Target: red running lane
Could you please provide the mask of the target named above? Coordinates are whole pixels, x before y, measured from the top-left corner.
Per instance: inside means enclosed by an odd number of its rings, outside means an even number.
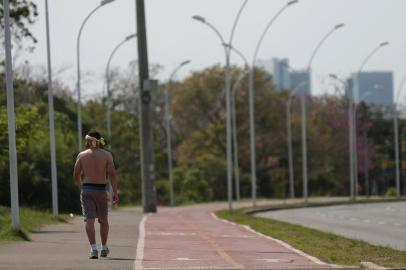
[[[314,258],[294,249],[282,242],[257,233],[249,228],[217,219],[212,212],[220,208],[217,204],[174,208],[160,208],[158,214],[148,216],[145,223],[145,237],[143,241],[143,253],[135,268],[142,269],[252,269],[339,269],[339,267],[326,264]]]

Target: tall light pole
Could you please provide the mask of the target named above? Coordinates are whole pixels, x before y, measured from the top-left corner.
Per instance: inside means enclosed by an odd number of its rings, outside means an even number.
[[[400,95],[403,88],[406,82],[406,75],[401,82],[396,96],[394,101],[393,108],[394,128],[394,139],[395,155],[396,177],[395,181],[396,181],[397,196],[399,199],[400,195],[400,175],[399,148],[399,135],[398,118],[397,103],[399,100]]]
[[[225,79],[226,101],[226,120],[227,126],[226,130],[227,136],[226,135],[227,141],[227,187],[228,207],[230,212],[232,209],[232,150],[231,125],[232,127],[231,118],[231,81],[230,58],[230,47],[232,47],[232,42],[236,28],[238,22],[241,14],[248,0],[245,0],[242,4],[236,17],[234,21],[229,41],[227,44],[225,40],[219,31],[210,23],[203,17],[196,15],[192,17],[194,19],[206,25],[214,31],[221,41],[222,46],[224,47],[226,60]]]
[[[80,152],[82,149],[82,129],[81,108],[81,81],[80,60],[80,40],[83,29],[86,23],[91,16],[101,7],[114,1],[115,0],[102,0],[100,4],[89,13],[85,18],[81,25],[77,38],[77,46],[76,50],[77,54],[77,86],[76,84],[77,90],[77,99],[78,97],[77,106],[77,115],[78,135],[78,151]]]
[[[286,117],[287,133],[288,139],[287,137],[288,151],[288,160],[289,182],[289,188],[290,198],[294,198],[295,197],[294,184],[294,180],[293,159],[293,150],[292,141],[291,120],[291,103],[293,98],[297,92],[301,90],[301,88],[305,86],[306,82],[301,82],[300,84],[296,86],[294,90],[292,91],[291,92],[286,103]]]
[[[239,56],[244,61],[246,70],[243,71],[239,76],[232,88],[231,102],[232,116],[232,125],[233,143],[233,147],[234,151],[233,151],[235,184],[235,190],[236,200],[239,201],[241,196],[240,191],[239,163],[238,144],[237,116],[236,115],[236,95],[240,85],[242,81],[249,73],[249,64],[247,59],[239,50],[235,48],[230,46],[229,48]]]
[[[368,147],[369,149],[368,142],[368,136],[366,128],[364,131],[363,137],[364,135],[364,159],[365,177],[365,194],[368,199],[370,195],[369,174],[369,160],[368,155],[369,157],[369,152]]]
[[[303,196],[306,204],[308,199],[308,183],[307,160],[307,138],[306,115],[306,96],[303,90],[301,97],[301,110],[302,132],[302,154],[303,184]],[[314,59],[321,47],[332,34],[336,31],[345,25],[341,23],[336,25],[323,37],[314,50],[311,56],[307,67],[307,71],[309,75],[309,83],[308,85],[310,93],[310,85],[311,77],[310,73],[312,64]]]
[[[170,206],[174,206],[174,193],[173,184],[172,163],[172,159],[171,136],[171,124],[170,101],[170,86],[173,79],[173,78],[178,71],[179,69],[188,64],[192,61],[186,60],[176,67],[176,68],[171,74],[168,81],[165,92],[165,113],[167,140],[168,163],[169,184],[170,200]]]
[[[404,197],[406,194],[406,175],[405,171],[404,162],[406,162],[406,143],[405,145],[406,139],[406,126],[403,126],[401,130],[401,134],[402,146],[401,150],[402,162],[402,178],[403,187],[402,189]]]
[[[352,148],[353,150],[354,173],[354,184],[355,186],[353,187],[354,191],[355,197],[358,196],[358,159],[357,138],[357,125],[355,111],[354,109],[354,114],[352,118],[353,132],[352,136],[353,136],[352,142],[353,144]],[[355,100],[355,104],[356,104],[359,97],[359,88],[361,73],[365,66],[372,57],[373,56],[382,48],[390,44],[386,41],[381,43],[371,51],[364,60],[363,60],[357,73],[357,88],[356,86],[357,91]],[[354,95],[354,86],[353,88],[352,95]]]
[[[365,129],[363,134],[364,138],[364,157],[365,177],[365,186],[367,198],[369,198],[369,184],[368,159],[368,152],[369,154],[368,145],[368,139],[367,132]],[[353,111],[354,115],[354,119],[357,119],[357,113],[358,105],[359,104],[365,100],[368,97],[374,93],[371,92],[367,92],[359,99],[358,103],[356,101],[353,106],[354,107]],[[357,188],[358,185],[355,185],[353,189]],[[359,194],[357,193],[356,193],[357,195]]]
[[[333,74],[328,75],[342,84],[344,88],[344,93],[347,93],[348,101],[348,119],[349,151],[349,174],[350,178],[349,185],[350,196],[353,201],[355,199],[354,194],[354,173],[353,148],[353,120],[352,122],[353,116],[353,99],[354,95],[349,91],[348,83],[339,78],[335,75]]]
[[[268,31],[273,24],[280,15],[289,7],[299,2],[298,0],[292,0],[286,4],[274,15],[266,26],[260,37],[259,41],[257,43],[255,50],[249,75],[249,118],[250,140],[251,166],[251,181],[252,201],[253,207],[256,207],[256,155],[255,132],[255,114],[254,116],[255,108],[254,100],[255,94],[255,90],[254,75],[256,62],[260,47]]]
[[[16,231],[20,230],[19,208],[18,189],[17,157],[16,147],[15,128],[15,119],[14,96],[13,75],[11,47],[10,19],[9,14],[9,0],[3,0],[4,32],[5,30],[5,58],[6,74],[7,102],[8,130],[9,152],[9,162],[10,184],[11,215],[12,219],[12,228]]]
[[[109,56],[106,68],[105,77],[107,93],[107,113],[106,117],[107,123],[107,134],[109,139],[111,139],[111,104],[111,96],[112,98],[110,87],[111,80],[110,75],[110,64],[113,57],[119,48],[124,44],[130,40],[134,38],[136,38],[137,34],[133,34],[128,36],[115,47]]]
[[[51,51],[50,41],[49,20],[49,15],[48,0],[45,0],[46,18],[46,29],[47,51],[47,56],[48,78],[48,99],[49,117],[50,139],[50,145],[51,167],[51,171],[52,193],[52,203],[53,215],[57,215],[59,211],[58,208],[58,192],[57,179],[56,156],[55,138],[54,117],[53,90],[52,81]]]

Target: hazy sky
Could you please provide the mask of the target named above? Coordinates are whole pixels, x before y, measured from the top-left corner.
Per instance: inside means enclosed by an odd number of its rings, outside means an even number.
[[[362,61],[375,46],[384,41],[392,43],[380,51],[368,63],[364,70],[393,70],[396,90],[406,73],[406,20],[405,16],[406,0],[300,0],[299,3],[288,8],[269,30],[259,53],[259,59],[270,59],[274,57],[288,57],[293,68],[305,68],[312,52],[322,37],[337,23],[346,23],[345,27],[337,32],[326,42],[313,62],[313,92],[322,93],[329,83],[328,74],[333,73],[343,77],[358,69]],[[191,19],[191,16],[196,14],[206,17],[228,40],[233,21],[243,0],[145,0],[146,4],[149,57],[151,63],[158,63],[166,67],[158,79],[165,81],[173,69],[186,58],[193,62],[178,73],[178,79],[185,77],[192,70],[199,70],[217,63],[224,63],[224,52],[216,35],[206,26]],[[90,19],[86,25],[81,39],[82,71],[92,71],[93,76],[86,78],[83,93],[101,92],[104,72],[108,58],[114,47],[128,35],[136,32],[135,15],[135,0],[118,0],[98,10]],[[83,20],[90,11],[99,4],[100,0],[49,0],[50,8],[52,59],[54,68],[69,67],[62,77],[73,88],[76,77],[76,40],[79,28]],[[235,33],[234,46],[244,53],[248,59],[252,59],[256,43],[269,20],[288,0],[249,0]],[[32,30],[39,41],[33,54],[24,56],[34,65],[46,65],[45,23],[44,0],[34,0],[39,9],[40,17]],[[120,48],[112,62],[113,66],[126,67],[130,61],[137,58],[136,40],[132,40]],[[234,64],[243,64],[236,55],[232,60]]]

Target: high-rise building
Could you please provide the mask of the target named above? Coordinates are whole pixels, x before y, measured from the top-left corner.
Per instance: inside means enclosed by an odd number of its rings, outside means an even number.
[[[280,89],[290,89],[290,80],[289,63],[288,59],[278,59],[274,58],[273,60],[272,58],[272,75],[273,83]]]
[[[263,66],[266,71],[272,74],[272,78],[273,82],[278,89],[283,90],[297,91],[298,95],[299,95],[301,91],[305,91],[306,95],[311,95],[311,80],[310,73],[306,70],[293,70],[289,65],[289,59],[281,59],[275,58],[271,60],[271,65],[269,65],[269,62],[263,62]],[[300,86],[300,89],[297,88]]]
[[[367,72],[355,73],[351,75],[351,88],[354,94],[354,99],[357,103],[361,102],[365,102],[366,104],[371,105],[385,109],[389,108],[393,105],[394,99],[393,77],[393,73],[388,71],[384,71],[382,72]]]
[[[311,95],[311,79],[310,74],[311,73],[306,70],[301,70],[297,71],[292,71],[289,73],[290,83],[289,87],[292,91],[296,91],[300,86],[301,91],[305,90],[304,91],[307,95]]]

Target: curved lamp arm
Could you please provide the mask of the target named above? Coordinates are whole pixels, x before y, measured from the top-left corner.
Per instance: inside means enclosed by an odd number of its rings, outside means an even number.
[[[300,1],[296,0],[291,0],[293,1],[290,1],[277,12],[272,18],[269,22],[261,35],[256,47],[253,58],[252,65],[252,69],[255,65],[256,61],[259,50],[265,36],[269,29],[273,24],[276,20],[283,12],[285,10],[292,5],[297,3]]]
[[[384,42],[380,43],[377,47],[373,49],[371,53],[369,54],[368,55],[364,60],[361,65],[358,71],[358,73],[362,73],[361,72],[366,64],[375,53],[383,47],[387,46],[388,44],[389,46],[389,42]]]
[[[394,102],[397,103],[399,99],[401,92],[406,83],[406,74],[402,80],[397,93],[396,98]]]
[[[308,63],[307,70],[309,71],[311,67],[311,65],[317,53],[326,40],[337,30],[345,26],[342,22],[341,24],[338,24],[323,37],[316,47],[312,54]]]
[[[239,10],[239,12],[238,12],[234,22],[233,25],[229,41],[229,44],[232,44],[233,39],[236,27],[239,20],[242,12],[245,7],[246,3],[247,5],[248,0],[245,0],[242,4]]]

